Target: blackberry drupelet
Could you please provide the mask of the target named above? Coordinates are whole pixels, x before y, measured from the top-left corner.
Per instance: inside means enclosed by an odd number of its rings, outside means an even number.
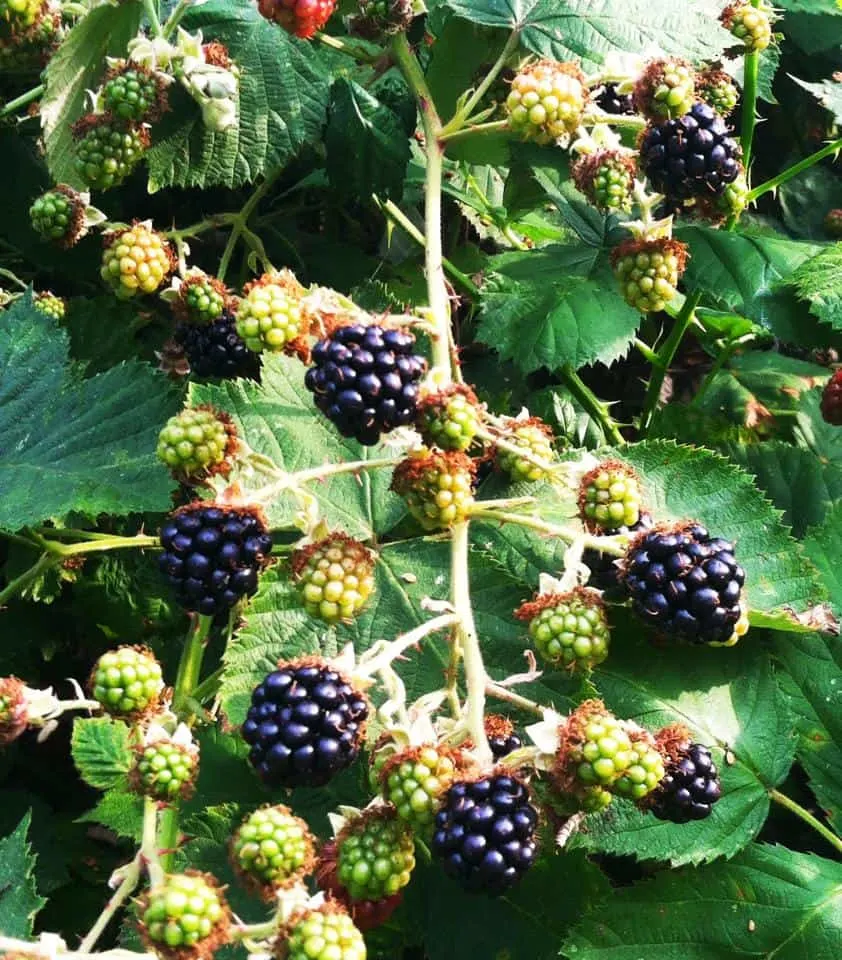
[[[664,777],[652,796],[651,811],[657,818],[680,824],[703,819],[711,814],[713,805],[721,796],[721,785],[717,768],[712,759],[710,748],[698,743],[691,743],[684,746],[675,762],[669,763]]]
[[[207,324],[180,323],[176,328],[174,336],[175,340],[183,350],[190,364],[191,374],[201,379],[217,379],[222,380],[240,378],[260,380],[261,358],[248,349],[236,330],[236,322],[232,314],[224,312],[221,317]]]
[[[419,395],[419,382],[427,367],[424,358],[412,352],[416,338],[407,331],[387,328],[377,325],[352,324],[337,329],[331,336],[316,343],[312,351],[313,366],[306,373],[305,384],[314,395],[316,406],[331,420],[343,436],[356,438],[362,445],[375,445],[381,435],[397,427],[411,424],[415,420]]]
[[[254,593],[257,588],[259,572],[272,549],[272,541],[259,510],[248,507],[234,507],[199,501],[181,508],[170,516],[161,528],[160,539],[164,551],[159,560],[160,568],[172,587],[181,606],[204,615],[212,615],[231,608],[241,599]]]
[[[281,664],[255,688],[242,732],[245,740],[251,747],[249,758],[263,782],[269,787],[320,786],[351,764],[358,755],[369,711],[368,700],[348,680],[324,661],[309,658]]]
[[[450,787],[436,816],[431,848],[433,855],[441,861],[446,872],[469,891],[498,895],[512,887],[534,863],[537,854],[536,829],[539,814],[530,803],[527,788],[518,779],[506,774],[494,774],[474,781],[456,782]]]
[[[621,579],[636,612],[643,620],[666,633],[697,643],[733,644],[747,629],[742,596],[745,574],[734,557],[734,544],[721,538],[712,538],[705,527],[695,521],[673,524],[664,524],[641,534],[631,543],[621,566]]]

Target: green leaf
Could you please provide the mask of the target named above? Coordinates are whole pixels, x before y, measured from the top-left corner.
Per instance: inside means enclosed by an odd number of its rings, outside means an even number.
[[[656,956],[661,960],[730,960],[735,957],[787,960],[837,960],[842,916],[842,866],[813,855],[793,852],[782,847],[754,845],[730,862],[721,862],[699,870],[662,874],[651,881],[613,892],[612,897],[580,923],[561,950],[567,960],[635,960]]]
[[[828,238],[823,222],[828,210],[842,206],[842,182],[835,176],[830,168],[817,164],[780,186],[777,197],[783,216],[783,221],[788,230],[804,239],[824,241]],[[800,157],[795,155],[790,158],[794,164]],[[787,163],[780,164],[784,169]],[[838,22],[842,25],[842,17]]]
[[[103,795],[94,808],[86,812],[76,820],[80,823],[94,823],[102,825],[119,836],[139,842],[142,835],[143,813],[143,797],[120,789],[112,789]]]
[[[550,246],[537,251],[505,254],[492,259],[482,290],[482,314],[477,334],[479,339],[495,347],[503,359],[511,359],[525,374],[544,367],[554,370],[568,364],[576,368],[598,361],[609,364],[625,353],[640,323],[640,315],[622,300],[608,270],[596,260],[598,250],[581,246]]]
[[[32,817],[28,812],[20,822],[14,832],[0,841],[0,933],[8,937],[19,938],[28,938],[32,935],[34,918],[46,901],[37,894],[33,874],[35,858],[26,839]]]
[[[383,447],[362,447],[354,441],[342,438],[329,421],[316,410],[310,393],[304,386],[304,368],[300,361],[284,356],[265,357],[260,385],[247,381],[228,381],[218,386],[192,385],[189,393],[193,402],[209,404],[232,415],[239,433],[253,451],[268,457],[280,468],[292,472],[315,468],[327,463],[337,463],[387,456],[390,450]],[[406,514],[402,499],[388,490],[392,475],[387,468],[355,474],[346,474],[330,477],[323,482],[309,484],[307,490],[315,497],[323,517],[328,524],[360,539],[370,539],[375,533],[389,530]],[[290,527],[300,507],[291,493],[275,496],[266,511],[272,527]]]
[[[86,90],[96,89],[100,76],[105,72],[105,56],[125,57],[127,43],[138,33],[143,9],[142,4],[130,1],[116,5],[102,5],[91,10],[75,24],[49,61],[45,75],[46,90],[40,108],[48,166],[55,181],[68,183],[79,188],[85,188],[75,170],[71,125],[87,111]]]
[[[837,243],[825,248],[815,256],[801,264],[788,280],[795,289],[799,298],[808,302],[812,313],[837,331],[842,331],[842,243]]]
[[[373,193],[399,198],[403,190],[404,177],[410,154],[408,134],[402,121],[390,108],[353,81],[340,79],[332,87],[330,112],[325,138],[327,173],[333,188],[346,197],[366,197]]]
[[[825,109],[829,111],[837,122],[842,118],[842,84],[836,80],[826,80],[816,83],[811,83],[794,76],[790,78],[801,87],[811,93]]]
[[[716,59],[729,44],[729,35],[705,12],[703,3],[687,0],[679,9],[668,0],[446,0],[446,5],[458,15],[474,23],[520,31],[522,44],[527,50],[559,61],[581,60],[584,69],[592,69],[603,62],[606,54],[613,52],[639,53],[643,49],[690,57],[695,60]]]
[[[295,158],[303,146],[320,138],[327,110],[329,71],[325,70],[313,46],[294,39],[259,15],[255,5],[225,0],[214,0],[204,5],[191,7],[183,22],[184,29],[201,30],[205,41],[215,40],[224,44],[240,69],[239,114],[236,126],[221,132],[205,128],[199,107],[178,88],[173,89],[173,109],[153,131],[153,146],[147,155],[150,192],[169,186],[204,187],[215,185],[235,187],[248,183]]]
[[[103,717],[93,718],[77,718],[74,723],[71,745],[74,762],[85,781],[94,787],[104,790],[125,784],[130,765],[131,751],[129,740],[129,727],[123,722]]]
[[[0,385],[0,433],[5,438],[0,454],[0,527],[12,530],[72,511],[93,516],[103,512],[120,516],[135,511],[168,509],[170,482],[154,456],[158,430],[177,407],[175,390],[147,365],[131,361],[85,381],[68,363],[67,334],[50,318],[34,308],[28,294],[0,316],[0,368],[5,372]]]

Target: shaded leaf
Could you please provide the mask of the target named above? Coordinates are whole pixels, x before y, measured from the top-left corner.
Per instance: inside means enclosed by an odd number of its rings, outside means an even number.
[[[35,915],[46,902],[36,891],[33,875],[36,860],[26,839],[32,817],[27,813],[20,822],[14,832],[0,841],[0,932],[7,937],[28,938],[32,935]]]

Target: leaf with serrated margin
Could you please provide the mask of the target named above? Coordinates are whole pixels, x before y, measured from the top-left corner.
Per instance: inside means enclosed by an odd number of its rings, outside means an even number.
[[[570,960],[641,960],[642,956],[665,960],[730,960],[739,956],[765,960],[838,960],[842,925],[842,866],[814,855],[794,852],[782,847],[754,844],[730,862],[722,862],[699,869],[668,873],[616,892],[582,921],[562,947],[562,955]]]
[[[694,60],[717,59],[732,40],[698,0],[687,0],[678,7],[669,0],[446,0],[446,5],[460,17],[483,25],[520,30],[522,44],[527,50],[559,61],[580,60],[585,69],[595,69],[611,52],[642,53],[663,53],[688,57]]]
[[[791,80],[813,95],[823,107],[831,113],[837,122],[842,118],[842,83],[836,80],[826,80],[816,83],[807,82],[789,74]]]
[[[136,362],[125,363],[87,380],[80,379],[79,372],[68,363],[68,334],[52,319],[33,307],[29,292],[0,316],[0,434],[4,438],[0,454],[0,527],[11,530],[52,517],[60,517],[72,511],[91,516],[103,513],[119,516],[132,512],[166,510],[170,502],[170,481],[155,456],[156,437],[165,420],[178,409],[176,390],[148,365]]]
[[[801,264],[789,278],[789,282],[795,289],[798,297],[809,304],[811,312],[821,320],[827,323],[835,330],[842,331],[842,244],[838,243],[827,247],[815,256]]]
[[[76,820],[80,823],[94,823],[99,824],[114,832],[118,836],[128,838],[138,843],[142,837],[143,815],[143,798],[137,794],[116,788],[107,791],[91,810],[87,811]]]
[[[129,727],[121,721],[103,717],[91,718],[77,718],[74,722],[71,746],[74,762],[85,781],[93,787],[104,790],[125,785],[131,758],[131,749],[129,741]]]
[[[0,841],[0,933],[8,937],[27,938],[32,936],[34,917],[47,901],[37,893],[33,876],[35,856],[31,851],[27,836],[32,816],[28,811],[12,833]]]

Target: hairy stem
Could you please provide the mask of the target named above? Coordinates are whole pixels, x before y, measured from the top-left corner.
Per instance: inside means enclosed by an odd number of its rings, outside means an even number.
[[[0,118],[8,116],[14,113],[19,109],[28,105],[42,96],[46,89],[45,85],[41,84],[4,104],[0,110]]]
[[[799,804],[786,795],[772,788],[769,792],[770,798],[800,818],[826,840],[837,852],[842,853],[842,839]]]
[[[575,398],[591,417],[601,426],[607,437],[613,444],[620,446],[624,445],[625,441],[616,424],[611,416],[607,407],[586,385],[573,367],[569,364],[562,367],[561,374],[565,384]]]
[[[596,536],[582,533],[581,531],[545,521],[537,517],[500,510],[484,508],[481,501],[471,509],[471,516],[502,523],[513,523],[549,536],[557,537],[568,543],[580,541],[584,549],[593,549],[606,554],[619,557],[625,555],[626,547],[621,538],[606,536]]]
[[[775,189],[811,167],[823,159],[836,153],[842,149],[842,137],[828,144],[824,147],[751,190],[748,196],[749,202],[754,202],[762,195]]]
[[[506,702],[519,709],[536,714],[538,716],[543,716],[544,710],[539,704],[493,681],[489,680],[486,684],[486,691],[487,695],[496,699]]]
[[[409,648],[417,645],[423,639],[433,633],[459,623],[459,618],[454,614],[444,614],[420,625],[414,629],[400,636],[380,649],[374,651],[374,656],[361,658],[355,673],[356,675],[369,677],[389,665]]]

